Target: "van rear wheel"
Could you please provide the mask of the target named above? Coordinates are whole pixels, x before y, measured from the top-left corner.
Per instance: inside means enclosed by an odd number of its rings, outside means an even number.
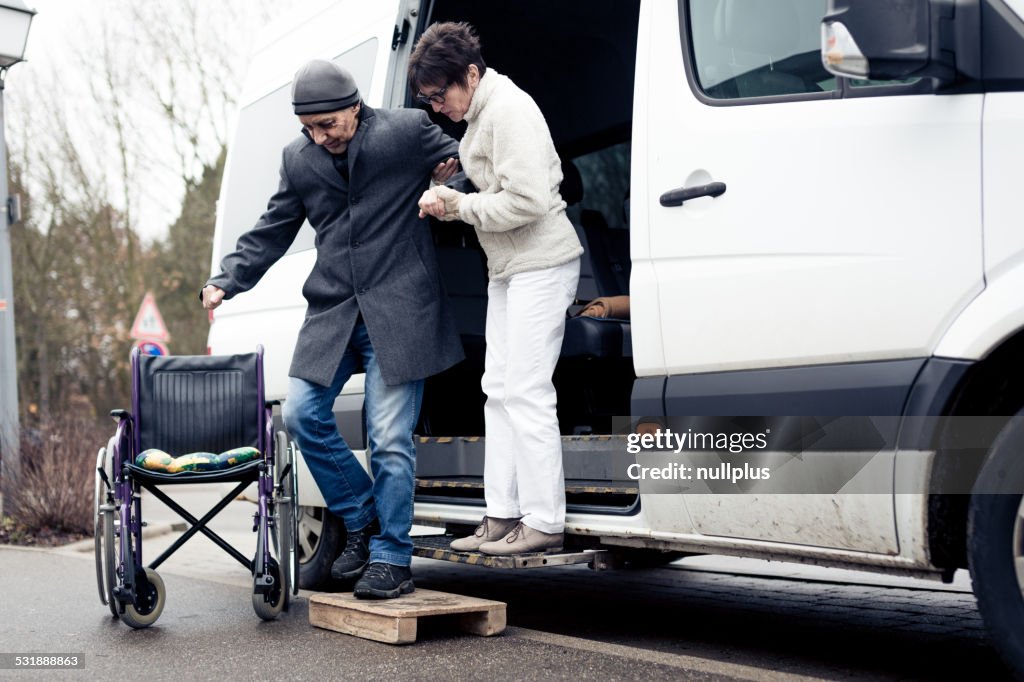
[[[330,587],[332,579],[330,573],[331,566],[343,548],[347,536],[341,520],[324,507],[299,506],[297,523],[298,529],[297,549],[299,565],[299,586],[304,589],[324,589]]]
[[[1024,410],[1020,410],[1000,433],[994,442],[973,490],[968,517],[968,557],[973,586],[981,613],[997,650],[1016,675],[1024,678],[1024,495]]]

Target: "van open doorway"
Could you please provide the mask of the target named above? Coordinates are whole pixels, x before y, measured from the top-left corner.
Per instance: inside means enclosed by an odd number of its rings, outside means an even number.
[[[435,0],[419,29],[437,21],[466,21],[477,28],[486,65],[506,75],[533,97],[545,116],[563,164],[562,196],[584,248],[576,303],[568,312],[573,315],[595,297],[629,296],[629,218],[630,152],[639,1],[613,0],[558,2],[481,3],[470,0]],[[445,287],[455,311],[467,359],[450,370],[427,381],[417,441],[417,501],[483,505],[484,399],[480,384],[484,363],[484,333],[487,299],[486,259],[470,225],[436,222],[432,228]],[[631,512],[639,497],[635,482],[618,480],[610,456],[625,449],[612,435],[612,417],[628,415],[634,377],[629,319],[568,318],[565,337],[555,377],[563,445],[568,511]],[[461,138],[466,126],[427,111],[452,137]],[[410,94],[405,106],[416,106]]]

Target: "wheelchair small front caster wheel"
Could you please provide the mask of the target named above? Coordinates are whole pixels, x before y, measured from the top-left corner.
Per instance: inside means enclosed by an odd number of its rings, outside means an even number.
[[[161,577],[153,570],[145,567],[145,581],[140,580],[137,586],[138,597],[135,604],[128,603],[124,605],[124,611],[119,615],[123,623],[133,628],[139,629],[148,627],[157,621],[162,612],[165,602],[165,587]]]
[[[252,597],[253,609],[258,617],[266,621],[276,619],[283,609],[287,598],[287,588],[282,579],[282,571],[278,563],[272,559],[270,564],[271,572],[275,579],[275,583],[269,594],[255,591],[255,582]]]

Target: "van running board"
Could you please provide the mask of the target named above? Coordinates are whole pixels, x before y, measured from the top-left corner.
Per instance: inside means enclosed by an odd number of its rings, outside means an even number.
[[[429,535],[425,536],[413,536],[413,556],[492,568],[511,568],[516,569],[585,564],[596,570],[605,570],[612,567],[610,553],[606,550],[584,550],[579,552],[561,553],[542,553],[511,556],[492,556],[476,552],[468,553],[452,551],[449,544],[456,538],[449,535]]]
[[[613,482],[593,481],[571,481],[566,481],[565,488],[566,494],[629,495],[635,496],[639,494],[639,489],[638,485],[618,484]],[[484,490],[484,484],[480,477],[465,477],[429,478],[417,478],[415,482],[416,488],[420,490],[451,489]]]

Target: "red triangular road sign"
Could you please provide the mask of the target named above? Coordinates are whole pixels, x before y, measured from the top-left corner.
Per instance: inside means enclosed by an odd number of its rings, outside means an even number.
[[[151,292],[147,292],[134,321],[130,334],[131,338],[138,339],[150,339],[160,341],[168,341],[170,336]]]

